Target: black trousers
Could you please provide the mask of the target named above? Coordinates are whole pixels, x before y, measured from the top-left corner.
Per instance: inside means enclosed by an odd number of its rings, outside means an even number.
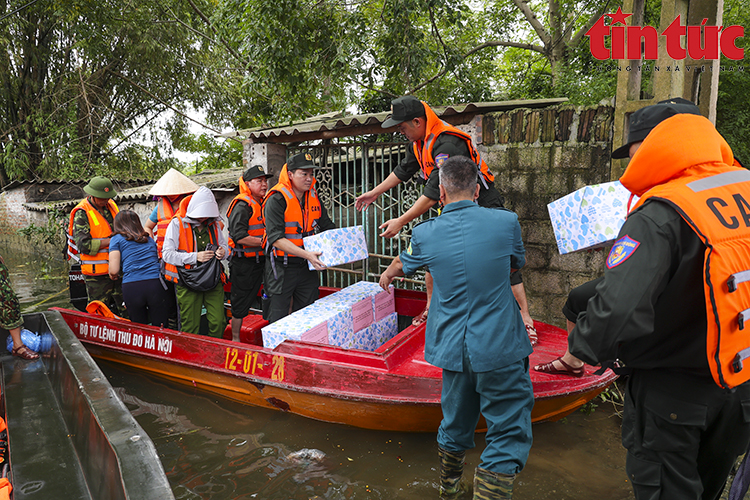
[[[275,260],[276,275],[274,276],[270,259],[266,260],[265,290],[268,297],[268,314],[265,319],[272,323],[290,314],[290,305],[292,313],[313,303],[319,296],[319,275],[317,271],[308,269],[307,260],[289,257],[287,265],[283,265],[283,258]]]
[[[248,315],[250,307],[256,303],[258,299],[258,293],[263,282],[263,278],[265,270],[265,257],[233,257],[230,261],[231,301],[231,310],[233,318],[243,318]]]
[[[731,468],[737,457],[745,451],[750,441],[750,382],[729,391],[718,387],[710,376],[674,370],[642,370],[634,369],[628,379],[622,428],[622,444],[628,449],[626,469],[637,500],[675,499],[715,500],[719,498]]]

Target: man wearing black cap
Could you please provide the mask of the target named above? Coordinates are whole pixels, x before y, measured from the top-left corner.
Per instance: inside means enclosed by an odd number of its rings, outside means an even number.
[[[231,202],[227,212],[229,239],[228,243],[231,251],[230,265],[231,295],[231,307],[232,317],[231,324],[233,340],[238,342],[243,319],[248,313],[251,305],[256,298],[261,287],[265,265],[265,256],[262,246],[262,240],[265,229],[261,205],[268,188],[268,178],[273,176],[266,173],[261,166],[255,165],[247,169],[239,180],[239,193]]]
[[[407,149],[405,158],[384,181],[371,190],[356,198],[355,206],[359,210],[364,210],[382,194],[401,183],[409,180],[416,172],[420,171],[421,178],[425,184],[424,191],[412,207],[398,218],[390,219],[380,226],[383,231],[380,236],[390,238],[394,237],[404,226],[430,209],[440,198],[438,169],[451,156],[462,156],[470,158],[477,164],[480,191],[477,203],[481,206],[491,208],[503,208],[503,198],[494,186],[494,176],[485,162],[481,158],[469,135],[441,120],[429,106],[415,97],[409,95],[392,100],[392,115],[382,123],[382,128],[387,129],[394,127],[412,143],[412,147]],[[537,341],[533,321],[528,311],[528,306],[520,270],[511,274],[511,282],[513,293],[519,305],[524,322],[533,344]],[[428,272],[426,279],[428,291],[428,309],[431,286],[431,278]],[[427,309],[415,320],[415,325],[425,320]]]
[[[318,272],[326,267],[319,258],[320,252],[312,252],[304,249],[302,237],[335,228],[316,192],[314,174],[312,169],[316,168],[309,153],[301,153],[291,157],[281,170],[278,183],[270,189],[263,203],[263,211],[266,227],[266,233],[263,246],[266,252],[265,290],[268,300],[266,319],[271,323],[313,303],[318,297],[319,278],[317,272],[308,270],[308,260]]]
[[[80,262],[81,270],[85,277],[89,302],[96,300],[102,301],[116,314],[121,316],[125,315],[122,298],[121,279],[111,280],[108,273],[109,259],[109,245],[114,217],[120,211],[113,199],[117,194],[112,183],[108,178],[98,176],[93,178],[83,189],[88,196],[76,205],[71,212],[67,234],[69,259],[76,263]]]
[[[750,307],[750,284],[737,279],[735,293],[731,293],[730,278],[750,269],[750,173],[736,164],[729,146],[696,106],[683,99],[673,99],[640,109],[631,116],[628,143],[614,152],[613,157],[630,156],[630,162],[620,182],[640,199],[628,217],[606,261],[604,278],[568,337],[571,354],[593,365],[619,358],[629,370],[622,428],[622,443],[628,449],[626,469],[637,499],[718,499],[735,458],[746,450],[750,437],[750,386],[722,352],[740,353],[750,342],[737,321]]]

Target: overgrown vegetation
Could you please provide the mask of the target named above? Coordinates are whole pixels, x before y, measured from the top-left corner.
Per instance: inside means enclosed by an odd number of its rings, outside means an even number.
[[[190,171],[239,165],[239,144],[214,138],[221,131],[290,123],[323,113],[348,111],[367,112],[388,110],[391,98],[410,92],[436,106],[464,102],[533,98],[568,97],[573,104],[594,104],[615,95],[616,72],[602,71],[590,53],[585,32],[602,14],[614,12],[620,4],[604,0],[425,0],[187,0],[135,0],[122,4],[76,0],[55,3],[6,0],[0,11],[0,187],[13,180],[86,178],[98,174],[122,178],[155,178],[171,167],[186,167],[176,159],[176,152],[197,153],[202,158],[190,165]],[[721,73],[718,124],[741,158],[750,159],[745,132],[750,125],[748,72]],[[748,16],[739,0],[727,0],[724,24],[747,24]],[[658,24],[660,0],[646,0],[646,24]]]
[[[45,225],[37,225],[32,223],[25,227],[18,230],[19,233],[25,236],[32,245],[50,245],[62,249],[66,241],[65,236],[68,220],[68,214],[58,209],[49,209],[47,221]]]

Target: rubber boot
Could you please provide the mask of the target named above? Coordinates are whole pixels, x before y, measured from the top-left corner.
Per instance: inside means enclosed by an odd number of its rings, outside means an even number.
[[[512,498],[513,483],[515,478],[515,474],[505,474],[492,472],[482,468],[477,467],[475,472],[473,500],[485,500],[508,499]]]
[[[451,452],[438,447],[438,453],[440,460],[440,466],[439,470],[440,480],[440,499],[444,499],[449,500],[458,498],[463,489],[460,483],[464,466],[465,452]]]

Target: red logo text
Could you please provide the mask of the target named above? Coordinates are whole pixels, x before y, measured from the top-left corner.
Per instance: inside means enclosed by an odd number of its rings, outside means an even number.
[[[587,32],[585,36],[589,37],[591,54],[598,60],[614,59],[619,60],[638,60],[643,59],[658,60],[659,36],[665,37],[667,54],[674,60],[682,60],[689,56],[693,59],[719,59],[720,53],[732,60],[741,60],[744,56],[744,49],[737,47],[736,40],[744,37],[744,27],[736,25],[726,27],[720,26],[706,26],[707,18],[698,26],[686,26],[681,24],[681,16],[678,16],[660,35],[653,26],[627,26],[625,20],[633,14],[624,14],[619,7],[616,13],[603,15]],[[605,17],[611,17],[611,25],[605,25]],[[607,37],[610,37],[610,49],[606,45]],[[685,47],[680,41],[685,36]]]

